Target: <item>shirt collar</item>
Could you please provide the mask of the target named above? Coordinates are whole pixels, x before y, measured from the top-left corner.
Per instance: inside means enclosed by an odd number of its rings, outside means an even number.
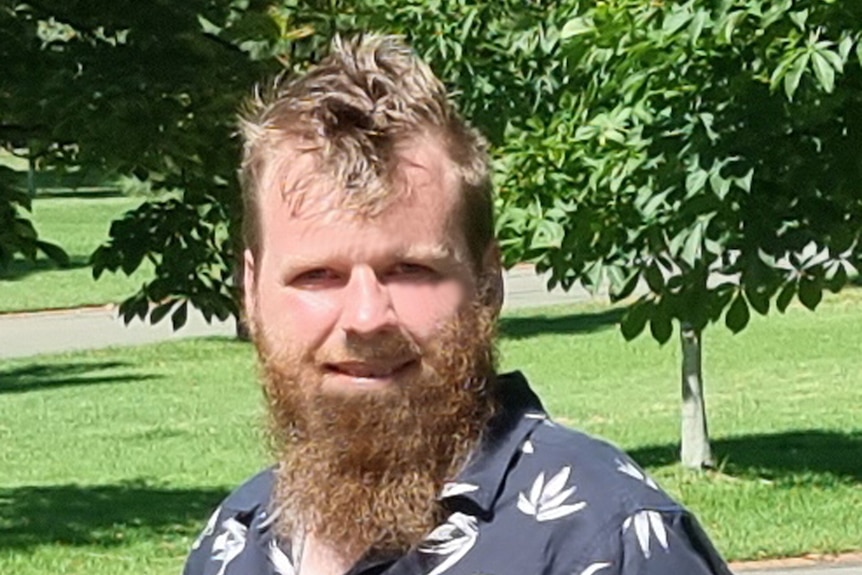
[[[476,451],[456,480],[445,484],[441,492],[440,499],[448,508],[467,500],[486,514],[490,513],[499,494],[511,463],[520,453],[525,440],[534,427],[547,417],[540,401],[520,372],[497,375],[496,395],[499,412],[491,419]]]

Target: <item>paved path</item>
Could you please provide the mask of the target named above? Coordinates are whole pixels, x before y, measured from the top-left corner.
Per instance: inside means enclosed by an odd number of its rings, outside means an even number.
[[[118,317],[114,307],[103,307],[61,311],[0,315],[0,358],[23,357],[40,354],[107,347],[137,345],[170,339],[212,335],[232,335],[235,331],[235,320],[210,324],[198,313],[190,313],[187,325],[177,332],[173,332],[168,319],[154,326],[137,320],[126,326]],[[588,300],[590,295],[580,288],[568,293],[557,290],[550,292],[546,289],[546,278],[538,276],[529,268],[517,267],[505,275],[506,296],[504,308],[509,309]]]
[[[845,564],[825,563],[817,566],[801,567],[794,566],[763,569],[753,567],[735,571],[738,574],[763,575],[862,575],[862,563],[850,564]]]
[[[191,313],[187,325],[177,332],[172,332],[169,320],[155,326],[136,321],[127,326],[117,317],[115,307],[106,307],[63,311],[0,315],[0,358],[24,357],[47,353],[116,346],[130,346],[170,339],[215,335],[231,336],[236,328],[233,320],[208,324],[199,313]],[[508,272],[505,277],[505,298],[504,309],[515,309],[589,300],[591,296],[581,288],[568,293],[557,290],[549,292],[546,288],[546,278],[538,276],[529,268],[519,267]],[[736,573],[771,575],[862,575],[862,556],[856,563],[805,564],[764,568],[750,564],[737,569]]]

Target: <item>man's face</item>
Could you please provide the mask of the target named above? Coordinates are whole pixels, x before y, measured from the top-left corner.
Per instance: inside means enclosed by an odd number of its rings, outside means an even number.
[[[304,363],[318,389],[306,391],[339,394],[384,390],[407,384],[422,371],[422,351],[476,296],[477,284],[459,213],[458,182],[446,153],[436,140],[424,137],[403,147],[399,154],[398,197],[380,213],[370,218],[329,204],[324,182],[319,179],[304,191],[308,199],[298,208],[281,193],[286,180],[302,180],[315,168],[309,155],[291,158],[289,172],[274,170],[264,177],[259,201],[261,249],[256,260],[246,252],[247,312],[259,340],[270,354],[290,356]]]

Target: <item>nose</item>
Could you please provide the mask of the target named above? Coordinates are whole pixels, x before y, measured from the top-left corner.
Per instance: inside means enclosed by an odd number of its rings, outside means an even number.
[[[381,283],[374,270],[366,266],[357,266],[352,270],[345,295],[342,316],[342,328],[346,333],[362,336],[372,335],[381,331],[393,328],[396,324],[396,318],[387,286]]]

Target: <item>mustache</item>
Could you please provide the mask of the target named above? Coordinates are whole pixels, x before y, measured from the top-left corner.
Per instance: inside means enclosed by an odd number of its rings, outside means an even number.
[[[364,363],[402,361],[416,358],[423,355],[423,350],[419,345],[399,331],[380,335],[370,339],[348,336],[344,346],[338,349],[321,350],[316,353],[314,359],[318,364],[335,364],[355,362]]]

